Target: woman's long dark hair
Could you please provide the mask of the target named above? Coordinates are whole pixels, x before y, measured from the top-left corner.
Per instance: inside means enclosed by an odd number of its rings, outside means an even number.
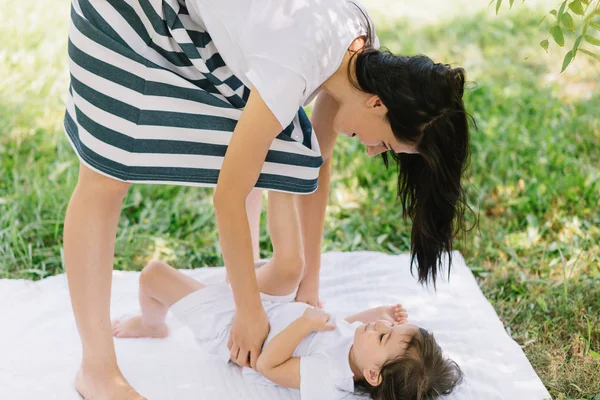
[[[359,6],[367,25],[364,48],[359,52],[353,54],[347,70],[351,85],[363,92],[377,95],[388,109],[387,118],[395,137],[402,143],[415,144],[419,154],[410,154],[390,152],[399,167],[398,184],[398,195],[403,207],[403,219],[412,219],[411,246],[411,271],[416,258],[419,282],[428,283],[430,279],[435,284],[438,271],[442,266],[442,253],[448,252],[448,273],[450,273],[453,240],[461,230],[465,231],[465,211],[469,208],[461,182],[461,178],[469,162],[469,130],[468,117],[475,121],[466,111],[462,100],[465,82],[465,71],[461,68],[452,68],[447,64],[434,63],[431,59],[423,55],[411,56],[395,56],[387,49],[374,49],[371,22]],[[355,56],[356,83],[351,72],[352,60]],[[381,155],[387,169],[388,155],[386,151]]]

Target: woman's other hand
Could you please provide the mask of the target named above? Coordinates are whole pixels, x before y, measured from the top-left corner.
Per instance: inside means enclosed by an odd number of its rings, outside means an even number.
[[[228,342],[228,347],[230,351],[230,359],[241,367],[250,367],[256,370],[256,362],[262,350],[262,347],[267,337],[270,330],[269,320],[266,313],[262,307],[254,311],[249,311],[241,312],[238,310],[234,316]]]

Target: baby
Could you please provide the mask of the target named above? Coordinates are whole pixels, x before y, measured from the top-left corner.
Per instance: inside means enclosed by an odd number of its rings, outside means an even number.
[[[294,301],[297,287],[290,287],[290,281],[282,278],[288,266],[279,262],[284,259],[276,242],[294,240],[294,222],[274,219],[279,208],[288,210],[280,215],[290,215],[289,209],[295,206],[292,195],[280,192],[269,192],[269,230],[273,245],[273,256],[271,260],[255,265],[261,300],[269,319],[270,330],[256,364],[256,370],[243,367],[244,378],[255,383],[299,389],[302,400],[340,399],[352,392],[365,394],[374,399],[433,399],[450,392],[462,379],[462,372],[456,363],[444,358],[431,333],[407,322],[407,312],[400,304],[371,308],[341,319],[304,303]],[[113,336],[118,337],[166,337],[168,333],[165,317],[169,309],[191,328],[201,348],[226,362],[237,359],[239,350],[227,342],[235,310],[235,304],[231,288],[227,282],[206,285],[191,278],[161,261],[151,261],[141,272],[139,283],[140,316],[113,322]]]

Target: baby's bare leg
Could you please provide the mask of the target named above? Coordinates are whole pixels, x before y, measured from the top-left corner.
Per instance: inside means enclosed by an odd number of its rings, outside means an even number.
[[[267,225],[273,248],[273,257],[264,265],[256,271],[259,290],[264,293],[281,296],[291,294],[297,287],[302,277],[304,266],[303,250],[300,225],[296,204],[296,195],[289,193],[269,191],[268,198]]]
[[[139,282],[139,298],[141,310],[141,315],[130,319],[113,321],[113,335],[117,337],[167,337],[168,329],[164,321],[169,307],[180,299],[193,292],[206,286],[163,262],[159,261],[151,261],[141,272]]]

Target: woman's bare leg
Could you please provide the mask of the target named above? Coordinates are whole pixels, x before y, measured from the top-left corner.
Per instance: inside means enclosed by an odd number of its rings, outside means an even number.
[[[289,193],[268,191],[268,202],[267,221],[269,234],[273,247],[273,257],[264,265],[256,270],[258,287],[261,292],[273,295],[287,295],[295,291],[303,275],[304,265],[304,256],[299,218],[296,203],[296,195]]]
[[[84,398],[103,399],[139,399],[143,398],[128,384],[118,367],[111,333],[110,316],[110,300],[112,273],[117,226],[123,200],[127,193],[129,184],[108,178],[91,170],[81,163],[79,170],[79,179],[70,199],[65,218],[63,240],[66,270],[72,306],[82,345],[82,363],[76,378],[76,388]]]
[[[251,233],[253,250],[254,258],[254,262],[258,262],[260,259],[260,248],[259,244],[260,234],[260,221],[262,209],[262,189],[253,189],[249,194],[246,200],[246,207]]]
[[[142,270],[139,280],[139,296],[141,315],[129,319],[113,321],[113,335],[120,338],[129,337],[150,337],[159,338],[168,336],[168,328],[164,321],[170,306],[182,298],[197,290],[206,286],[163,262],[154,259]]]

